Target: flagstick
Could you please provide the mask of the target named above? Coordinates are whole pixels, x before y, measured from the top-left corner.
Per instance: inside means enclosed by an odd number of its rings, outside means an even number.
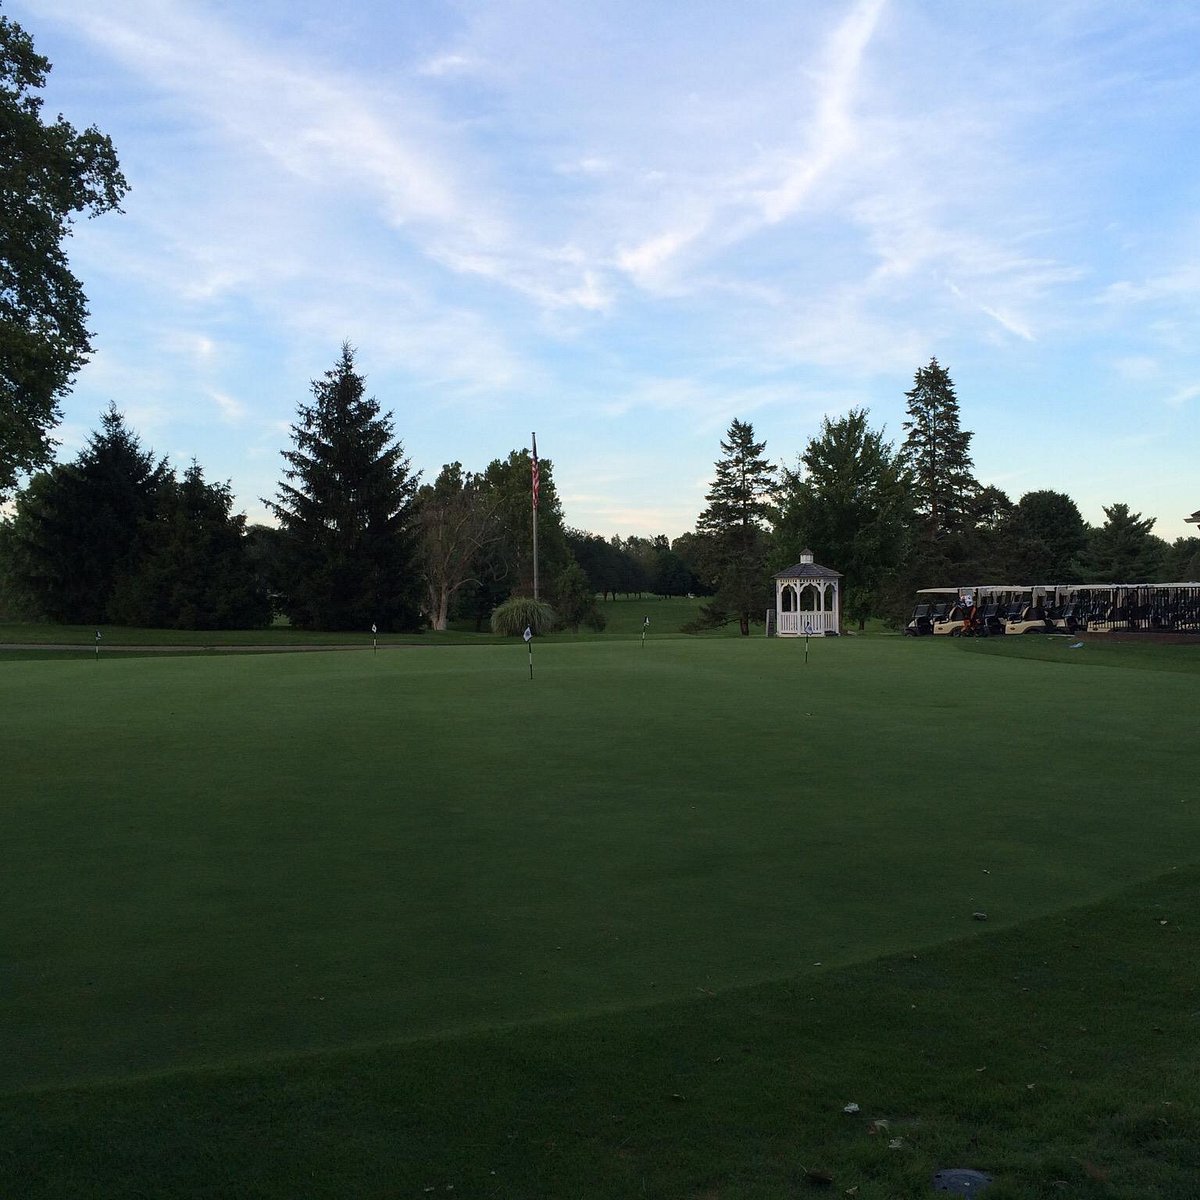
[[[529,675],[531,682],[533,679],[533,666],[532,643],[532,639],[530,639],[528,643],[529,663]]]
[[[805,639],[805,663],[807,666],[809,654],[809,635],[806,630]]]
[[[539,598],[538,551],[538,514],[540,481],[536,445],[536,431],[531,434],[532,440],[532,477],[534,481],[532,491],[532,541],[533,563],[533,598],[536,602]]]

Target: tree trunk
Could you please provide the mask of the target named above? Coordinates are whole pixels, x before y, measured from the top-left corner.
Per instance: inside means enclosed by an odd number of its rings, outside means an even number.
[[[435,585],[431,582],[428,586],[432,628],[437,631],[443,631],[447,628],[448,620],[448,610],[450,595],[449,590],[443,585]]]

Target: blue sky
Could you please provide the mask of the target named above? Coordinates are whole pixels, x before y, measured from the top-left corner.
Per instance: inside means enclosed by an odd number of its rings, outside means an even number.
[[[447,460],[477,470],[538,434],[571,525],[598,533],[679,534],[695,525],[728,422],[749,419],[774,460],[792,465],[824,417],[864,405],[897,442],[914,371],[935,355],[954,377],[979,476],[1013,496],[1044,487],[1069,492],[1093,524],[1114,500],[1155,518],[1162,537],[1195,533],[1182,518],[1199,507],[1200,359],[1200,5],[1154,2],[897,0],[773,3],[363,0],[6,0],[3,8],[54,62],[46,108],[111,133],[132,187],[123,213],[79,224],[69,252],[90,297],[96,352],[64,407],[61,456],[73,457],[111,399],[150,447],[182,467],[195,456],[211,479],[228,479],[250,520],[263,520],[298,406],[347,340],[415,466],[431,478]]]

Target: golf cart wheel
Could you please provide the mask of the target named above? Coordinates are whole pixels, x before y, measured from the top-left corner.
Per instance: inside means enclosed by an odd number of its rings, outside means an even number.
[[[960,627],[950,631],[950,637],[962,637],[962,630]]]

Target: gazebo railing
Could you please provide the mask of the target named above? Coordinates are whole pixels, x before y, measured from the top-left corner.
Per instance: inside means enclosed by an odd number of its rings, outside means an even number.
[[[837,631],[836,613],[830,611],[787,611],[779,613],[779,635],[802,635],[806,632],[816,635]]]

